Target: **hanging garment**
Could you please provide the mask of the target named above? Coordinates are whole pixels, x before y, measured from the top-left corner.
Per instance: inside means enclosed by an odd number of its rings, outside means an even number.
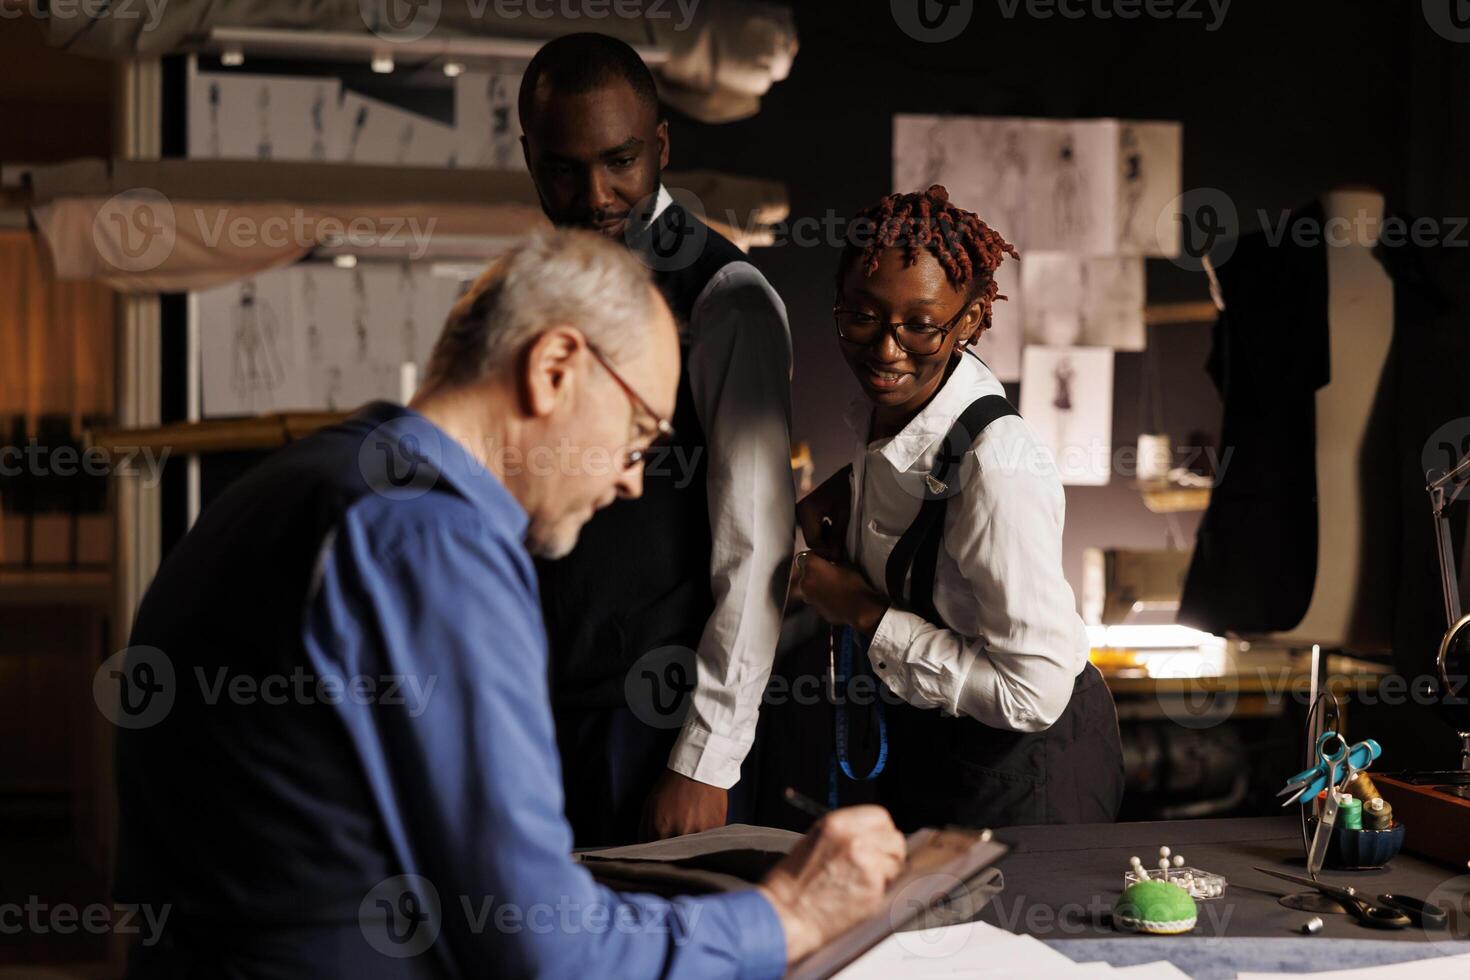
[[[1323,207],[1315,202],[1291,214],[1286,233],[1274,243],[1264,231],[1242,237],[1215,273],[1224,310],[1218,319],[1207,369],[1223,400],[1221,473],[1198,531],[1195,551],[1181,598],[1180,622],[1215,633],[1259,634],[1288,630],[1300,623],[1312,599],[1317,573],[1316,391],[1330,381],[1327,245],[1322,234],[1303,244],[1288,229],[1323,227]],[[1396,665],[1405,676],[1423,675],[1432,663],[1444,625],[1425,475],[1426,448],[1435,432],[1456,419],[1470,420],[1470,386],[1461,375],[1470,363],[1470,271],[1470,250],[1447,239],[1437,247],[1379,242],[1373,253],[1394,281],[1394,335],[1378,396],[1393,434],[1391,456],[1382,470],[1365,469],[1364,479],[1382,481],[1397,505],[1373,518],[1391,525],[1393,557],[1382,570],[1383,588],[1394,594],[1393,629]],[[1414,227],[1412,219],[1390,213],[1383,227]],[[1464,507],[1452,514],[1458,541],[1463,539]]]

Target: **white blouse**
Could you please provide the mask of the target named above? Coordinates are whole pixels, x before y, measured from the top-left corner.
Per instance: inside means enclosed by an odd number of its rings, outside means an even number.
[[[958,473],[963,489],[949,500],[934,587],[934,605],[951,630],[894,607],[884,615],[868,649],[873,669],[896,694],[912,705],[972,717],[992,727],[1021,731],[1041,731],[1055,722],[1069,703],[1075,678],[1088,663],[1089,641],[1061,566],[1065,499],[1053,458],[1022,419],[1010,415],[994,421],[965,454]],[[873,407],[864,397],[854,402],[846,418],[856,434],[847,550],[873,587],[886,594],[885,565],[899,538],[920,511],[925,477],[955,420],[976,398],[1006,392],[980,359],[967,354],[925,409],[894,437],[867,443]]]

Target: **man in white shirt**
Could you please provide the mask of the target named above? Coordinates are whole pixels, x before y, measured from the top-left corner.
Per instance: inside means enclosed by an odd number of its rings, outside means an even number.
[[[647,462],[644,497],[616,503],[591,521],[571,556],[539,567],[546,622],[554,654],[553,688],[570,818],[581,846],[693,833],[726,823],[729,793],[753,740],[758,709],[777,643],[794,532],[794,502],[789,460],[791,346],[784,305],[764,277],[733,246],[672,200],[659,178],[670,154],[667,122],[661,118],[652,76],[630,46],[603,35],[577,33],[549,42],[532,60],[523,79],[519,103],[526,160],[545,211],[557,225],[589,228],[623,242],[647,261],[681,325],[683,372],[671,443]]]

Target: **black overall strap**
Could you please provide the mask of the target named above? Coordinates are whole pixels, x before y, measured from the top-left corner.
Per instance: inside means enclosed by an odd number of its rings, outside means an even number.
[[[885,566],[885,580],[890,600],[913,611],[932,623],[943,625],[933,602],[934,578],[948,500],[961,492],[959,464],[976,439],[998,418],[1020,415],[1003,395],[987,395],[972,402],[958,418],[944,439],[930,473],[924,478],[924,498],[917,516],[898,541]],[[905,582],[911,570],[912,587],[905,602]]]

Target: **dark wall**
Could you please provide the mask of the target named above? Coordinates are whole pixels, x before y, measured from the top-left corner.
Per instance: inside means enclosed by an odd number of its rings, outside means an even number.
[[[1455,115],[1464,98],[1466,44],[1453,44],[1430,31],[1418,2],[1261,3],[1237,0],[1214,31],[1207,3],[1190,4],[1204,20],[1034,19],[1022,1],[1008,20],[1001,0],[980,0],[963,34],[941,45],[915,41],[896,26],[886,2],[795,4],[802,46],[790,79],[773,87],[756,119],[718,127],[674,116],[672,125],[674,167],[716,168],[783,181],[789,191],[793,217],[847,216],[891,190],[891,117],[902,112],[1180,120],[1184,131],[1183,187],[1219,188],[1234,202],[1246,231],[1258,226],[1257,209],[1276,215],[1343,183],[1371,184],[1425,214],[1454,214],[1448,192],[1465,186],[1466,125]],[[794,437],[811,443],[820,479],[844,462],[842,408],[857,390],[837,351],[829,316],[835,249],[786,245],[752,254],[787,302],[795,346]],[[1188,444],[1194,431],[1218,435],[1219,403],[1202,367],[1210,349],[1210,325],[1151,327],[1148,352],[1116,357],[1114,446],[1132,446],[1140,429],[1140,385],[1147,365],[1162,378],[1163,415],[1176,445]],[[1125,477],[1104,488],[1069,487],[1065,561],[1069,579],[1079,588],[1082,549],[1087,546],[1163,547],[1171,522],[1147,511]],[[1153,259],[1147,269],[1150,303],[1208,299],[1205,277]],[[1174,524],[1186,545],[1192,544],[1197,515],[1185,514]]]
[[[59,161],[81,156],[108,156],[113,149],[112,112],[114,69],[108,61],[74,55],[46,44],[42,25],[16,10],[7,10],[0,20],[0,65],[4,65],[0,94],[0,161],[38,163]]]

